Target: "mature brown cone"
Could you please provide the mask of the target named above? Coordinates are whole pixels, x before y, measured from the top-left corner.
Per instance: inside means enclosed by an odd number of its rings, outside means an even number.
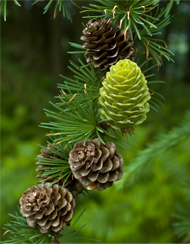
[[[37,158],[49,158],[53,157],[61,159],[61,157],[56,154],[51,152],[50,150],[53,146],[51,144],[47,144],[46,147],[48,149],[42,148],[41,150],[41,154],[37,156],[39,157]],[[44,172],[43,168],[47,168],[49,166],[42,164],[40,164],[40,160],[36,163],[38,166],[36,170],[37,171],[41,171],[36,177],[36,178],[40,178],[45,179],[47,178],[47,176],[43,176],[42,178],[42,175]],[[49,182],[49,179],[45,180]],[[52,182],[55,179],[51,179]]]
[[[21,208],[20,209],[21,213],[27,220],[28,225],[33,228],[38,226],[41,233],[47,233],[51,230],[55,232],[59,232],[65,229],[65,224],[69,225],[71,220],[74,213],[75,201],[71,193],[65,188],[63,188],[57,184],[50,187],[47,186],[51,183],[46,183],[44,184],[40,184],[37,186],[33,186],[25,191],[20,199]]]
[[[87,26],[83,31],[84,36],[81,37],[81,40],[86,41],[82,47],[87,48],[86,55],[89,55],[87,62],[94,61],[94,67],[98,67],[102,70],[106,69],[115,64],[120,60],[130,58],[134,51],[132,47],[134,42],[130,39],[130,35],[127,33],[125,41],[124,38],[124,32],[117,26],[113,28],[112,25],[113,21],[108,21],[102,18],[100,18],[95,20],[89,21],[86,26]]]
[[[65,184],[64,187],[68,189],[72,194],[75,199],[78,195],[79,194],[83,192],[84,188],[82,184],[81,184],[79,180],[78,180],[73,177],[69,177],[69,178]]]
[[[71,151],[69,155],[69,164],[75,178],[79,180],[83,184],[81,185],[87,186],[87,190],[97,189],[101,191],[108,187],[112,186],[113,182],[118,180],[122,178],[123,172],[123,159],[122,155],[116,152],[117,148],[113,142],[107,142],[104,146],[97,137],[96,139],[92,140],[87,140],[85,146],[83,144],[84,141],[76,143],[74,147]]]
[[[64,187],[68,189],[72,194],[74,198],[76,198],[78,194],[82,193],[82,192],[84,189],[82,185],[78,180],[73,177],[69,177],[69,178],[65,183],[65,178],[63,178],[58,182],[56,183],[59,184],[61,187],[64,183]],[[37,178],[41,178],[39,181],[39,183],[47,182],[52,183],[56,178],[57,177],[49,179],[48,176],[42,176],[44,172],[44,168],[51,167],[47,165],[41,164],[40,163],[40,159],[39,160],[37,163],[38,167],[37,167],[36,171],[42,171],[35,177]],[[57,158],[62,159],[60,156],[48,150],[49,149],[53,146],[49,144],[47,144],[46,147],[47,149],[42,148],[41,150],[41,154],[37,156],[39,157],[37,158],[48,158],[54,157]]]

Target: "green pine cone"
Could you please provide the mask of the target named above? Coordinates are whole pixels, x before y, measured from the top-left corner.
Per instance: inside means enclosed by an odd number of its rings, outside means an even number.
[[[125,59],[118,62],[110,68],[110,72],[107,72],[106,77],[103,82],[103,87],[101,87],[100,92],[99,102],[102,107],[99,111],[101,119],[107,119],[110,126],[114,129],[120,129],[128,131],[133,130],[134,126],[142,123],[146,118],[146,113],[149,112],[149,105],[148,101],[151,98],[145,77],[140,69],[137,64],[128,59]]]

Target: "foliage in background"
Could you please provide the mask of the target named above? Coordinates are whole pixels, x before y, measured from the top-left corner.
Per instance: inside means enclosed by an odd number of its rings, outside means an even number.
[[[173,214],[173,216],[176,220],[176,222],[174,224],[175,232],[179,237],[183,237],[185,242],[188,243],[189,243],[190,237],[190,176],[189,176],[187,177],[186,177],[183,183],[184,197],[184,203],[182,204],[177,204],[176,209],[177,210],[175,214]]]
[[[72,22],[72,19],[70,11],[70,4],[72,4],[78,7],[76,3],[72,0],[49,0],[49,2],[45,0],[34,0],[34,3],[32,4],[35,4],[39,2],[43,2],[47,3],[44,8],[44,10],[43,14],[45,14],[53,4],[54,6],[54,10],[53,17],[56,18],[58,12],[62,12],[63,17],[65,17]],[[7,0],[0,0],[0,13],[4,12],[3,13],[4,19],[5,22],[7,18]],[[21,4],[16,0],[12,0],[15,4],[16,5],[21,7]]]
[[[167,10],[165,14],[165,16],[167,16],[171,10],[174,3],[175,1],[178,6],[180,2],[180,0],[170,0],[168,4],[167,2],[167,6],[166,10]],[[161,1],[159,0],[154,0],[154,3],[153,4],[155,5],[159,3]]]
[[[138,156],[133,160],[131,161],[129,165],[125,166],[124,171],[124,175],[122,181],[122,185],[127,184],[132,184],[136,181],[135,180],[139,178],[143,171],[145,172],[155,159],[157,157],[166,153],[169,149],[174,147],[184,140],[188,140],[190,137],[190,111],[188,111],[184,120],[180,127],[175,129],[169,133],[160,135],[158,139],[154,142],[150,144],[148,144],[146,149],[138,152]],[[189,144],[190,146],[190,142],[189,140]],[[175,168],[175,164],[173,167]]]
[[[47,3],[45,7],[44,6],[44,10],[43,14],[44,14],[48,11],[50,7],[52,7],[53,4],[54,6],[54,12],[53,17],[56,18],[57,14],[57,13],[62,11],[63,17],[65,17],[72,22],[72,19],[71,14],[69,9],[69,5],[70,3],[76,6],[77,6],[75,2],[72,0],[49,0],[49,2],[46,0],[34,0],[34,4],[38,3],[39,2],[43,2]]]

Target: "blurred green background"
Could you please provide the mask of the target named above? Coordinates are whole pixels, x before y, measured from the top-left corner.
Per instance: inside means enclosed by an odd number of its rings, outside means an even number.
[[[73,22],[72,24],[60,14],[53,20],[53,8],[43,16],[44,2],[32,6],[32,1],[26,0],[21,2],[22,7],[16,7],[12,1],[8,1],[8,14],[6,23],[1,16],[1,139],[1,227],[11,219],[8,213],[14,213],[23,191],[33,185],[37,184],[36,175],[35,158],[41,150],[37,144],[46,145],[45,135],[48,131],[37,126],[42,122],[48,122],[42,108],[51,108],[49,101],[53,101],[58,92],[55,84],[63,82],[59,75],[72,76],[67,67],[71,58],[74,62],[79,57],[66,54],[71,48],[67,42],[83,43],[79,39],[83,29],[81,22],[86,22],[79,13],[80,9],[70,5]],[[181,184],[184,177],[188,175],[190,168],[190,145],[185,141],[155,159],[153,164],[147,169],[148,173],[132,185],[119,190],[116,183],[111,187],[102,192],[94,191],[79,197],[76,212],[77,217],[84,208],[87,208],[77,226],[87,225],[81,230],[80,235],[86,237],[88,242],[92,242],[88,239],[96,239],[106,243],[169,243],[182,241],[174,234],[173,225],[174,220],[172,214],[175,210],[175,204],[183,201],[183,194]],[[166,99],[164,106],[159,109],[159,113],[150,110],[147,121],[136,128],[136,135],[132,136],[125,146],[125,151],[120,151],[124,156],[126,165],[137,156],[138,151],[146,148],[147,144],[152,142],[162,133],[167,133],[175,127],[182,121],[186,111],[190,108],[190,30],[189,26],[190,20],[190,1],[181,1],[180,6],[174,5],[171,14],[171,24],[162,33],[162,38],[167,41],[168,46],[175,54],[175,63],[167,63],[158,70],[157,68],[150,72],[156,72],[155,80],[165,80],[167,84],[158,84],[151,87],[160,92]],[[79,6],[88,5],[91,1],[76,1]],[[172,169],[173,165],[179,165],[179,169],[174,173]],[[7,234],[4,238],[9,238]],[[164,5],[165,1],[160,3]]]

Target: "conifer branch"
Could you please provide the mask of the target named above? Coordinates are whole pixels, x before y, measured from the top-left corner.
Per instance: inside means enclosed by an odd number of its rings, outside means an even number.
[[[67,181],[67,179],[71,176],[72,172],[70,168],[68,163],[69,153],[71,149],[71,145],[67,145],[69,146],[67,147],[62,146],[62,144],[52,144],[48,142],[48,147],[43,147],[41,146],[42,149],[48,151],[53,155],[55,155],[48,158],[41,155],[42,154],[38,155],[36,159],[38,160],[36,164],[38,166],[37,171],[43,171],[36,177],[39,178],[43,178],[39,181],[43,183],[47,181],[52,182],[49,186],[50,186],[58,182],[62,182],[63,187],[64,185]]]
[[[173,215],[173,216],[176,220],[176,221],[173,225],[175,229],[175,234],[179,236],[184,238],[184,243],[189,243],[190,235],[190,201],[189,203],[190,197],[190,176],[188,176],[183,183],[184,187],[183,187],[184,189],[183,190],[185,194],[184,195],[184,203],[183,205],[179,204],[176,205],[176,211]]]
[[[4,235],[10,235],[9,239],[4,241],[0,242],[2,244],[9,244],[14,243],[12,244],[21,243],[42,244],[53,243],[57,243],[57,241],[54,235],[55,233],[51,231],[47,234],[45,234],[41,233],[38,227],[34,228],[31,228],[27,223],[27,222],[26,218],[22,217],[19,213],[15,212],[15,214],[9,214],[12,218],[13,219],[9,223],[5,224],[4,231],[5,229]],[[70,227],[66,226],[65,230],[60,233],[59,232],[58,239],[60,239],[61,243],[70,243],[74,240],[84,239],[84,237],[74,237],[74,235],[80,231],[84,226],[84,225],[74,231],[73,230],[74,227],[79,220],[83,214],[85,210],[84,209],[76,220]]]
[[[4,17],[4,21],[6,21],[7,11],[7,2],[9,1],[5,0],[1,0],[0,3],[0,13],[4,12],[3,13]],[[15,4],[16,5],[20,7],[21,6],[17,0],[13,0],[13,1]]]
[[[169,0],[169,3],[168,3],[166,8],[165,17],[169,14],[171,10],[174,3],[175,1],[178,6],[180,2],[180,0]],[[159,0],[154,0],[153,4],[155,5],[159,3],[161,1]]]
[[[48,2],[44,8],[44,10],[43,14],[44,14],[48,11],[52,4],[53,3],[55,4],[53,17],[56,18],[57,14],[57,13],[62,11],[63,17],[65,17],[72,22],[72,19],[71,14],[69,8],[69,2],[74,5],[78,7],[78,5],[76,5],[76,3],[72,0],[48,0],[50,1],[44,0],[35,0],[34,3],[35,4],[39,2]]]
[[[94,100],[98,98],[99,94],[99,90],[101,86],[101,81],[102,83],[104,73],[103,73],[98,70],[96,71],[92,63],[86,64],[79,59],[79,65],[74,63],[75,62],[70,61],[71,66],[67,66],[71,71],[73,74],[73,78],[69,78],[65,76],[61,75],[60,76],[64,79],[64,83],[60,84],[58,84],[58,88],[62,89],[61,90],[61,96],[62,100],[68,99],[70,100],[74,95],[75,94],[79,92],[84,93],[87,95],[90,95],[91,99]],[[75,98],[80,104],[82,96],[76,96]],[[61,103],[56,103],[56,105],[61,106],[64,104],[60,102]]]
[[[90,4],[90,7],[85,7],[84,6],[85,10],[81,12],[96,12],[101,14],[93,17],[89,15],[84,17],[92,20],[98,18],[102,17],[106,19],[113,19],[113,23],[116,24],[117,21],[120,21],[120,28],[123,28],[126,37],[126,31],[130,34],[132,40],[136,40],[136,36],[139,42],[144,49],[146,55],[146,59],[155,59],[159,66],[163,64],[162,57],[164,57],[169,61],[174,62],[170,55],[174,54],[168,49],[166,44],[164,40],[159,39],[155,36],[161,34],[160,30],[167,26],[170,22],[170,17],[167,13],[167,8],[160,9],[158,4],[153,4],[153,1],[145,0],[142,6],[142,1],[138,0],[134,1],[110,1],[106,0],[104,1],[96,0],[97,4]],[[156,8],[156,13],[153,17],[153,14],[152,10]]]
[[[166,151],[175,146],[182,141],[182,140],[187,139],[190,137],[190,111],[188,111],[185,117],[184,121],[181,126],[175,129],[169,133],[160,135],[158,139],[154,143],[150,144],[149,143],[147,148],[139,152],[136,158],[132,160],[130,164],[124,167],[124,172],[123,178],[121,182],[121,186],[123,187],[127,184],[133,184],[136,179],[138,178],[145,168],[150,167],[156,157],[160,155],[165,153]]]
[[[164,16],[166,12],[166,9],[162,8],[164,9],[160,9],[160,11],[157,11],[156,18],[153,22],[156,26],[157,28],[156,29],[151,26],[147,26],[147,30],[148,28],[151,34],[151,38],[145,29],[141,30],[140,33],[140,39],[138,34],[139,41],[141,45],[144,49],[146,54],[146,59],[154,58],[157,63],[159,66],[163,64],[162,57],[164,57],[169,61],[175,62],[174,61],[170,56],[170,55],[174,55],[168,48],[166,42],[163,40],[154,37],[160,35],[161,33],[160,31],[168,25],[170,24],[170,17],[168,14],[165,18]]]
[[[151,25],[153,25],[155,29],[157,27],[156,26],[145,18],[149,12],[153,10],[158,5],[154,6],[152,4],[152,0],[147,0],[143,1],[143,5],[141,0],[131,1],[132,0],[126,1],[122,1],[118,0],[112,1],[106,0],[102,1],[100,0],[96,0],[94,1],[98,3],[96,4],[90,4],[90,7],[84,7],[85,10],[82,11],[82,13],[87,12],[95,12],[99,13],[99,15],[93,16],[84,16],[84,18],[95,19],[101,17],[103,17],[107,19],[112,19],[114,20],[114,24],[118,21],[120,21],[120,26],[123,26],[123,31],[129,30],[129,32],[131,35],[131,39],[133,39],[133,26],[138,31],[137,24],[141,26],[143,28],[151,35],[151,34],[147,29],[145,25],[145,23]],[[152,17],[153,21],[156,18]]]
[[[98,108],[99,110],[99,105],[96,100],[94,101],[91,100],[91,93],[87,94],[83,93],[79,93],[76,95],[80,98],[77,100],[74,98],[66,101],[67,95],[64,96],[65,101],[64,105],[67,105],[64,107],[51,103],[59,112],[59,113],[47,110],[45,110],[46,115],[52,118],[58,122],[42,123],[41,127],[52,130],[51,135],[56,136],[55,143],[62,143],[66,145],[77,143],[75,142],[84,140],[84,145],[88,138],[89,139],[99,138],[103,145],[105,142],[100,134],[104,133],[110,137],[114,138],[114,135],[113,135],[101,127],[101,123],[105,121],[100,119],[99,113]],[[56,131],[56,133],[53,132]]]

